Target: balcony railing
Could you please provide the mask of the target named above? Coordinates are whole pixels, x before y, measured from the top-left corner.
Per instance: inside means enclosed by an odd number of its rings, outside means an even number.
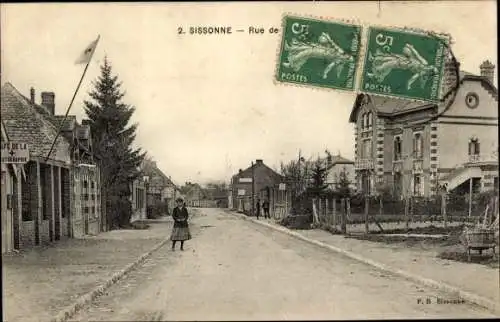
[[[355,169],[357,170],[372,169],[374,168],[374,164],[373,159],[360,159],[355,161]]]
[[[472,155],[469,155],[468,158],[468,162],[471,163],[491,162],[498,162],[498,156],[497,154],[485,155],[476,154]]]

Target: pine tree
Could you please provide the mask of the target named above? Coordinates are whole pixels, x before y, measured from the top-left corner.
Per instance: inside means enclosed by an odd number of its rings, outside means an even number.
[[[309,191],[315,195],[319,195],[323,193],[326,189],[327,187],[326,180],[327,174],[327,170],[322,161],[318,158],[314,163],[311,171],[312,173],[311,178],[312,176],[312,185],[309,190]]]
[[[93,89],[88,93],[92,101],[84,101],[85,109],[93,136],[93,147],[96,154],[101,160],[101,188],[107,202],[106,209],[108,228],[113,229],[128,226],[132,214],[129,198],[131,194],[130,183],[140,175],[139,168],[145,156],[141,149],[133,149],[132,145],[136,136],[137,124],[128,125],[134,112],[135,108],[120,102],[124,95],[121,89],[121,84],[117,76],[113,76],[111,65],[105,57],[104,63],[101,67],[101,74],[93,84]]]
[[[344,168],[340,173],[336,181],[336,191],[338,195],[342,198],[346,198],[350,196],[351,195],[351,191],[350,186],[351,183],[348,176],[348,173],[345,167]]]

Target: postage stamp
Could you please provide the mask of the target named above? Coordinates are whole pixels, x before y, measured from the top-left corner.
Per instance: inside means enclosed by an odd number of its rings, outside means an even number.
[[[448,39],[440,36],[413,32],[413,31],[388,28],[377,28],[369,27],[363,71],[361,78],[361,91],[369,93],[385,95],[428,101],[438,101],[440,97],[441,85],[447,48]]]
[[[361,27],[332,21],[289,16],[284,16],[283,30],[276,74],[276,80],[280,82],[301,84],[347,90],[354,90],[357,66],[359,59],[361,35]]]

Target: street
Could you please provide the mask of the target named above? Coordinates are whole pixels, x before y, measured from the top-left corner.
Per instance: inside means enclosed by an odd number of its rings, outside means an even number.
[[[186,243],[185,250],[172,252],[170,242],[153,254],[146,262],[113,286],[90,306],[77,313],[71,320],[75,321],[202,320],[216,320],[345,319],[440,318],[474,318],[495,316],[481,308],[462,303],[454,304],[437,304],[438,300],[454,300],[454,296],[440,293],[378,270],[319,247],[241,219],[220,209],[201,209],[200,214],[194,217],[190,224],[193,239]]]

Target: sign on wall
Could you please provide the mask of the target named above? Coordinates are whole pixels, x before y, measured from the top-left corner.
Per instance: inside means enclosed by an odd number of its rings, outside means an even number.
[[[246,193],[245,189],[238,189],[238,196],[241,196],[246,194]]]
[[[239,181],[241,183],[252,183],[252,178],[240,178]]]
[[[23,164],[29,162],[29,154],[28,145],[25,143],[14,143],[11,142],[7,143],[1,143],[1,162],[11,164]]]

